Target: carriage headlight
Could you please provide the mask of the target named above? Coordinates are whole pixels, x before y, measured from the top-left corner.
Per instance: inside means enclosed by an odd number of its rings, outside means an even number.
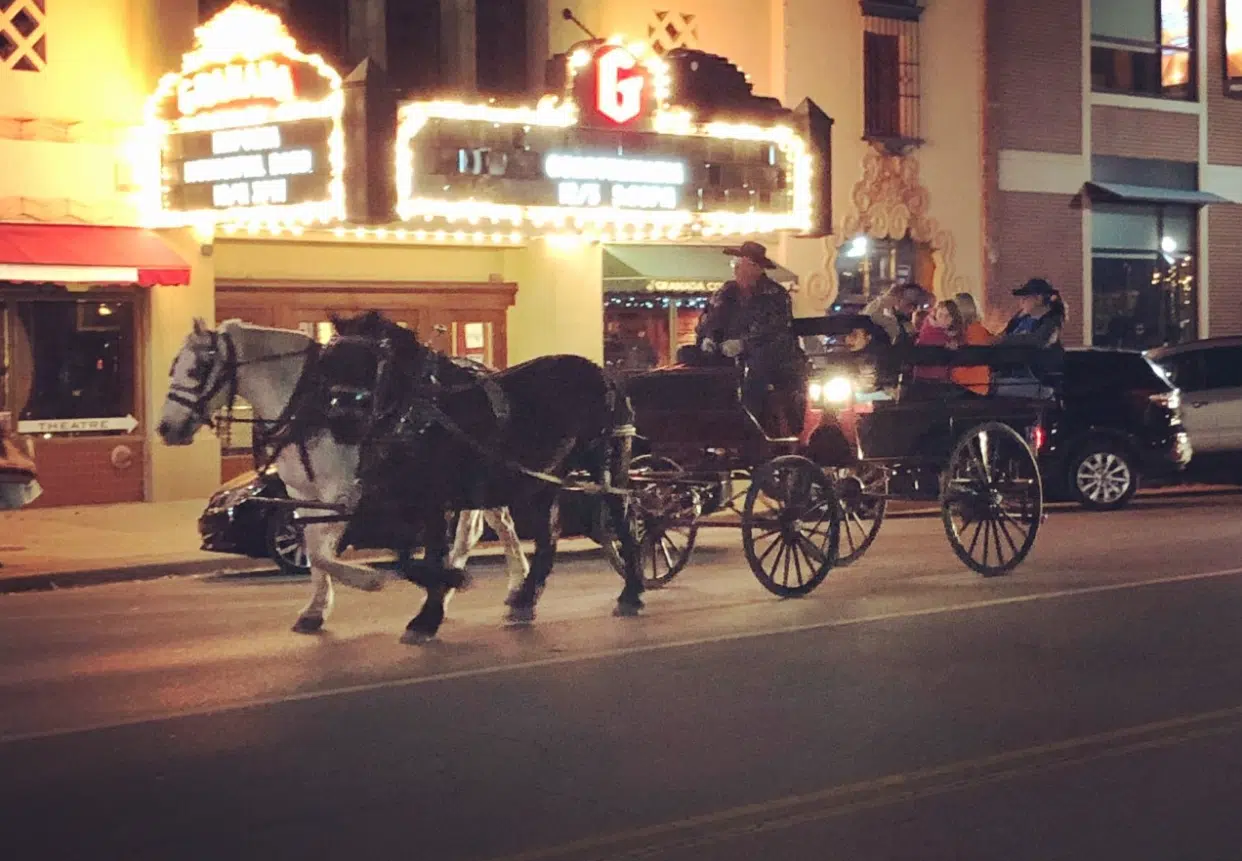
[[[852,381],[848,378],[839,376],[818,382],[810,383],[808,395],[812,403],[821,403],[833,405],[840,405],[848,403],[854,395]]]

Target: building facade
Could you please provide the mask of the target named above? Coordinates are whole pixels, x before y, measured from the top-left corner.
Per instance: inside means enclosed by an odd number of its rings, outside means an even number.
[[[1242,87],[1242,4],[1232,0],[1031,0],[989,5],[987,16],[987,259],[990,299],[1007,305],[1007,291],[1032,275],[1043,275],[1063,290],[1072,316],[1065,332],[1067,342],[1103,346],[1146,347],[1242,331],[1242,290],[1236,283],[1242,259]]]
[[[160,73],[189,45],[198,9],[192,0],[110,3],[87,0],[3,0],[0,4],[0,280],[0,409],[4,422],[32,439],[44,494],[37,505],[175,498],[202,491],[219,456],[216,441],[206,436],[188,453],[175,454],[152,442],[164,391],[161,385],[174,350],[196,314],[211,317],[213,305],[209,279],[190,231],[171,231],[159,236],[143,229],[129,157],[135,128],[142,126],[146,99]]]

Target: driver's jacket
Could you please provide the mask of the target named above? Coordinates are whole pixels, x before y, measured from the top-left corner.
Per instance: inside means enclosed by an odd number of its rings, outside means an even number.
[[[735,281],[729,281],[714,294],[696,326],[696,344],[710,338],[718,346],[729,340],[740,340],[743,346],[742,359],[762,365],[770,372],[800,369],[805,362],[804,356],[791,330],[792,318],[792,303],[788,292],[773,280],[763,275],[752,291],[748,301],[744,301],[741,289]]]

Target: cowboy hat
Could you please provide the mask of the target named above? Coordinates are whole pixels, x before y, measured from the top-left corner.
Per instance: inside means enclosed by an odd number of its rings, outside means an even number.
[[[748,259],[765,269],[777,268],[777,264],[768,258],[766,254],[766,247],[758,242],[746,241],[740,247],[723,248],[723,254]]]

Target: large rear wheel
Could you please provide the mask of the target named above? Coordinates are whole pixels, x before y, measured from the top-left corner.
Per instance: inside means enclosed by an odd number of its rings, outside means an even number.
[[[1026,441],[1009,426],[998,422],[989,422],[971,429],[956,443],[941,481],[942,518],[947,537],[955,553],[964,564],[986,577],[1006,575],[1024,561],[1032,549],[1043,518],[1042,484],[1036,459]]]

